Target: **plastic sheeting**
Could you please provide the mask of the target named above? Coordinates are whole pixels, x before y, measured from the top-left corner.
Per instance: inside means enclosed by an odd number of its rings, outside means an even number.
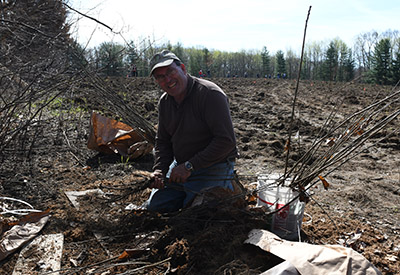
[[[24,217],[14,224],[10,224],[11,228],[5,231],[0,240],[0,260],[2,260],[32,239],[39,233],[47,222],[50,216],[48,211],[42,211],[44,212],[30,214]]]
[[[95,112],[92,111],[90,127],[90,134],[88,139],[87,148],[108,154],[117,153],[125,157],[129,157],[131,160],[142,156],[152,151],[153,145],[151,144],[140,135],[130,126],[116,120],[105,117]]]
[[[318,275],[322,274],[339,275],[379,275],[382,273],[377,269],[366,259],[362,255],[350,248],[343,247],[338,245],[315,245],[304,243],[295,242],[283,240],[276,235],[266,230],[254,229],[249,233],[249,238],[244,242],[255,245],[287,261],[295,267],[300,274],[305,275]]]

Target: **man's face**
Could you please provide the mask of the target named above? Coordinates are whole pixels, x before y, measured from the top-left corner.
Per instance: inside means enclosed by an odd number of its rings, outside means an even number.
[[[170,65],[165,67],[161,67],[154,70],[153,76],[159,85],[165,92],[174,97],[176,101],[181,102],[185,96],[187,84],[187,75],[186,70],[184,65],[177,66],[174,62]]]

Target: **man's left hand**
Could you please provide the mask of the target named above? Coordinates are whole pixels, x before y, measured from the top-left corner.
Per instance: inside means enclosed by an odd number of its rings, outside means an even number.
[[[191,174],[191,172],[186,169],[184,165],[185,164],[181,164],[172,169],[169,180],[170,184],[171,182],[182,183],[186,182],[188,178]]]

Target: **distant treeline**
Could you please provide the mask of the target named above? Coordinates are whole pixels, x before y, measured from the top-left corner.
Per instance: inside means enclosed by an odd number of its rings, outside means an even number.
[[[188,72],[193,75],[198,75],[200,71],[207,77],[254,77],[283,78],[293,79],[298,77],[300,61],[300,54],[291,50],[284,52],[280,50],[273,54],[269,52],[267,45],[259,50],[243,50],[239,52],[230,52],[215,50],[209,50],[203,47],[196,47],[186,48],[179,44],[173,45],[169,43],[156,45],[150,41],[143,40],[136,45],[132,42],[126,45],[106,41],[93,49],[81,50],[87,66],[105,76],[128,76],[133,65],[137,68],[137,76],[149,76],[149,61],[155,52],[164,49],[169,49],[179,56],[185,64]],[[394,85],[400,80],[400,40],[399,31],[389,31],[382,33],[372,31],[358,35],[353,46],[350,47],[338,37],[329,42],[314,42],[306,44],[301,75],[301,79],[308,80],[338,81],[350,81],[356,79],[365,82],[389,85]]]
[[[132,66],[135,65],[136,69],[134,76],[149,76],[149,61],[154,54],[162,49],[168,49],[174,52],[181,58],[190,74],[198,75],[200,70],[208,77],[269,77],[294,79],[298,76],[301,53],[290,50],[273,53],[269,52],[267,43],[262,49],[244,50],[237,52],[229,52],[201,47],[185,48],[182,44],[158,43],[148,38],[138,42],[129,41],[124,44],[105,42],[94,48],[86,49],[72,38],[71,32],[74,22],[67,21],[67,14],[72,10],[63,0],[29,1],[4,0],[0,2],[0,65],[18,73],[23,77],[36,78],[26,72],[30,70],[38,72],[40,68],[47,71],[75,71],[84,69],[105,76],[130,76]],[[382,33],[374,31],[359,34],[351,48],[338,37],[329,42],[311,42],[306,45],[300,79],[309,80],[338,81],[348,81],[356,79],[365,82],[394,85],[400,80],[400,38],[399,31],[388,30]]]

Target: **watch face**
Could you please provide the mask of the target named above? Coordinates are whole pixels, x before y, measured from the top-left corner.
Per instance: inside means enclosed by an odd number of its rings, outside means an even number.
[[[187,170],[193,170],[193,167],[191,163],[187,161],[186,163],[185,161],[185,166]]]

